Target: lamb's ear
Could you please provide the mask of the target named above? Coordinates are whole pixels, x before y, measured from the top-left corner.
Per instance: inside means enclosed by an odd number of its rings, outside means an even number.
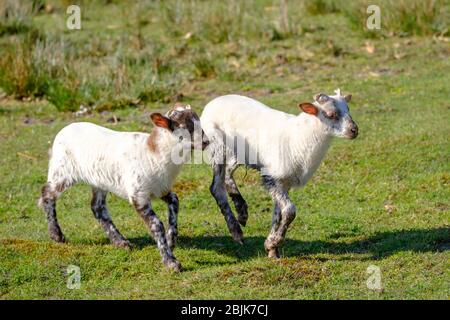
[[[314,105],[311,103],[305,102],[307,103],[303,103],[299,104],[300,109],[304,112],[309,114],[314,115],[316,116],[318,113],[318,108]]]
[[[156,126],[161,127],[166,129],[171,130],[172,125],[171,124],[171,120],[168,118],[159,113],[152,113],[150,116],[152,121]]]
[[[348,96],[347,94],[344,98],[347,103],[349,103],[351,100],[352,96],[350,93]]]

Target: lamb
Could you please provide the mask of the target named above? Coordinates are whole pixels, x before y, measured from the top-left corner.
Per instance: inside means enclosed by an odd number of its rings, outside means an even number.
[[[114,224],[106,206],[106,196],[109,191],[129,201],[147,225],[158,247],[164,264],[170,269],[179,271],[182,267],[173,254],[177,233],[177,218],[179,205],[177,196],[171,189],[183,163],[192,149],[206,148],[208,140],[201,129],[199,116],[188,106],[177,104],[165,116],[159,113],[151,113],[151,119],[155,126],[150,134],[135,132],[118,132],[90,123],[73,123],[62,129],[56,136],[52,147],[47,182],[42,189],[42,194],[39,201],[46,214],[50,238],[57,242],[65,242],[65,238],[58,223],[56,215],[56,199],[68,188],[79,182],[83,182],[92,186],[93,194],[91,205],[92,212],[101,225],[113,245],[128,249],[132,248],[130,242],[124,238]],[[163,224],[158,218],[152,208],[150,199],[161,198],[168,206],[169,227],[166,236]],[[182,159],[174,158],[175,154],[179,155],[180,147],[187,151]],[[190,139],[184,139],[186,131]]]
[[[349,113],[348,103],[351,99],[351,95],[343,96],[338,88],[333,96],[321,93],[314,96],[314,102],[301,103],[299,107],[303,112],[296,116],[272,109],[254,99],[237,95],[227,95],[216,98],[206,105],[201,116],[202,127],[211,142],[207,149],[213,169],[213,179],[210,191],[221,210],[233,239],[242,244],[243,234],[239,224],[245,227],[248,217],[248,207],[235,182],[233,174],[237,167],[243,165],[260,171],[265,189],[270,193],[274,204],[271,230],[264,244],[269,257],[274,258],[280,257],[279,248],[284,240],[287,229],[296,216],[296,209],[288,194],[290,189],[304,186],[319,166],[326,153],[333,136],[354,139],[358,134],[358,128]],[[227,192],[233,202],[238,215],[236,220],[227,198]]]

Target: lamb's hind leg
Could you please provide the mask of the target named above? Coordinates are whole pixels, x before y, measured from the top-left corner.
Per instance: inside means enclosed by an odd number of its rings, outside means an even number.
[[[234,240],[239,243],[243,244],[243,234],[238,222],[235,217],[228,202],[227,195],[225,188],[225,169],[223,164],[214,164],[213,169],[213,179],[212,183],[210,187],[210,191],[217,203],[225,219],[228,228]]]
[[[269,257],[274,258],[279,258],[279,248],[284,240],[286,232],[290,224],[294,219],[296,214],[296,210],[295,206],[288,196],[288,191],[276,180],[269,176],[262,176],[263,184],[271,195],[274,203],[274,206],[271,231],[264,244]]]
[[[235,165],[227,165],[225,171],[225,183],[228,193],[232,200],[235,206],[235,208],[238,214],[237,220],[242,226],[246,225],[248,218],[248,208],[247,204],[245,200],[242,196],[240,192],[234,179],[233,174],[237,166]]]
[[[106,200],[107,192],[99,189],[93,188],[93,195],[91,203],[91,208],[93,213],[95,217],[100,223],[106,234],[110,240],[113,245],[124,248],[130,250],[131,246],[130,242],[125,239],[116,227],[113,222],[107,208],[106,204]]]
[[[61,193],[65,190],[70,186],[67,182],[63,181],[59,183],[49,182],[44,185],[41,192],[41,196],[39,202],[46,214],[48,225],[48,230],[50,238],[55,241],[61,243],[65,242],[65,238],[58,223],[57,219],[56,206],[56,202]]]

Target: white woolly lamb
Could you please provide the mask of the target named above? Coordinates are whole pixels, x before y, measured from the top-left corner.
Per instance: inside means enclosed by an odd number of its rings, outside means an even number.
[[[295,217],[295,207],[288,195],[290,188],[303,186],[317,169],[327,151],[333,136],[355,139],[358,133],[358,127],[351,117],[347,105],[352,95],[341,96],[339,88],[334,96],[323,94],[315,95],[313,103],[303,103],[298,106],[304,112],[296,116],[272,109],[254,99],[237,95],[229,95],[218,97],[207,104],[201,116],[202,127],[211,142],[208,150],[211,156],[214,177],[210,190],[218,204],[234,239],[242,244],[243,235],[239,223],[245,227],[248,218],[247,204],[240,193],[233,178],[233,173],[239,165],[244,165],[261,171],[263,184],[271,195],[274,202],[272,229],[264,245],[269,257],[279,257],[279,247],[284,239],[287,228]],[[238,215],[237,221],[228,202],[226,191],[235,205]]]
[[[179,130],[187,130],[192,138],[183,140],[182,147],[190,148],[199,147],[208,143],[205,137],[199,137],[203,132],[193,128],[198,128],[200,123],[198,116],[189,106],[177,105],[164,116],[158,113],[152,113],[151,118],[155,126],[151,134],[132,132],[118,132],[90,123],[73,123],[62,129],[57,135],[53,144],[49,166],[47,184],[43,187],[40,202],[46,213],[50,237],[57,242],[64,242],[65,238],[57,221],[56,214],[56,201],[60,194],[76,183],[81,182],[91,185],[93,189],[91,208],[112,243],[118,247],[131,248],[130,244],[121,234],[113,223],[106,206],[106,196],[109,191],[128,200],[134,207],[147,225],[158,246],[164,264],[170,269],[179,270],[181,266],[172,253],[176,241],[177,231],[178,197],[170,190],[181,168],[182,161],[174,162],[172,151],[180,144]],[[166,238],[163,224],[152,209],[150,198],[160,198],[168,204],[169,226]]]

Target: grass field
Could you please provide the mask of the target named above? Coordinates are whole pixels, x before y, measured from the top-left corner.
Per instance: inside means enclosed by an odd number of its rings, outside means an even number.
[[[396,299],[450,299],[450,48],[448,34],[449,3],[437,1],[441,25],[432,19],[436,13],[417,11],[416,23],[405,22],[390,10],[380,32],[368,32],[359,18],[364,0],[354,12],[342,11],[338,1],[289,1],[289,27],[280,23],[278,1],[231,1],[229,8],[222,2],[176,1],[124,4],[118,1],[81,2],[82,30],[68,30],[65,25],[67,2],[45,1],[47,6],[17,23],[4,20],[0,26],[0,132],[0,299]],[[199,112],[211,98],[228,93],[242,93],[288,113],[298,114],[297,105],[320,91],[330,93],[339,86],[344,94],[352,93],[351,113],[361,132],[355,141],[336,140],[320,168],[305,188],[290,193],[297,206],[297,217],[289,229],[280,260],[266,259],[263,244],[271,225],[271,199],[261,186],[256,172],[239,169],[236,180],[250,207],[244,246],[234,243],[208,188],[213,174],[207,165],[186,165],[174,187],[180,198],[179,241],[174,253],[185,268],[182,273],[169,273],[160,262],[160,256],[142,221],[126,201],[110,195],[109,207],[117,227],[136,247],[130,252],[111,246],[90,210],[90,187],[79,185],[64,193],[58,204],[58,220],[69,242],[59,245],[49,240],[45,217],[36,204],[46,177],[48,150],[57,131],[73,121],[90,121],[116,130],[149,132],[152,126],[148,116],[153,110],[167,110],[177,99],[190,104]],[[81,270],[81,289],[67,289],[67,266],[76,264]],[[368,266],[380,267],[382,290],[371,290],[366,286]],[[165,205],[157,200],[154,210],[166,221]],[[74,115],[82,103],[89,111],[79,116]]]

